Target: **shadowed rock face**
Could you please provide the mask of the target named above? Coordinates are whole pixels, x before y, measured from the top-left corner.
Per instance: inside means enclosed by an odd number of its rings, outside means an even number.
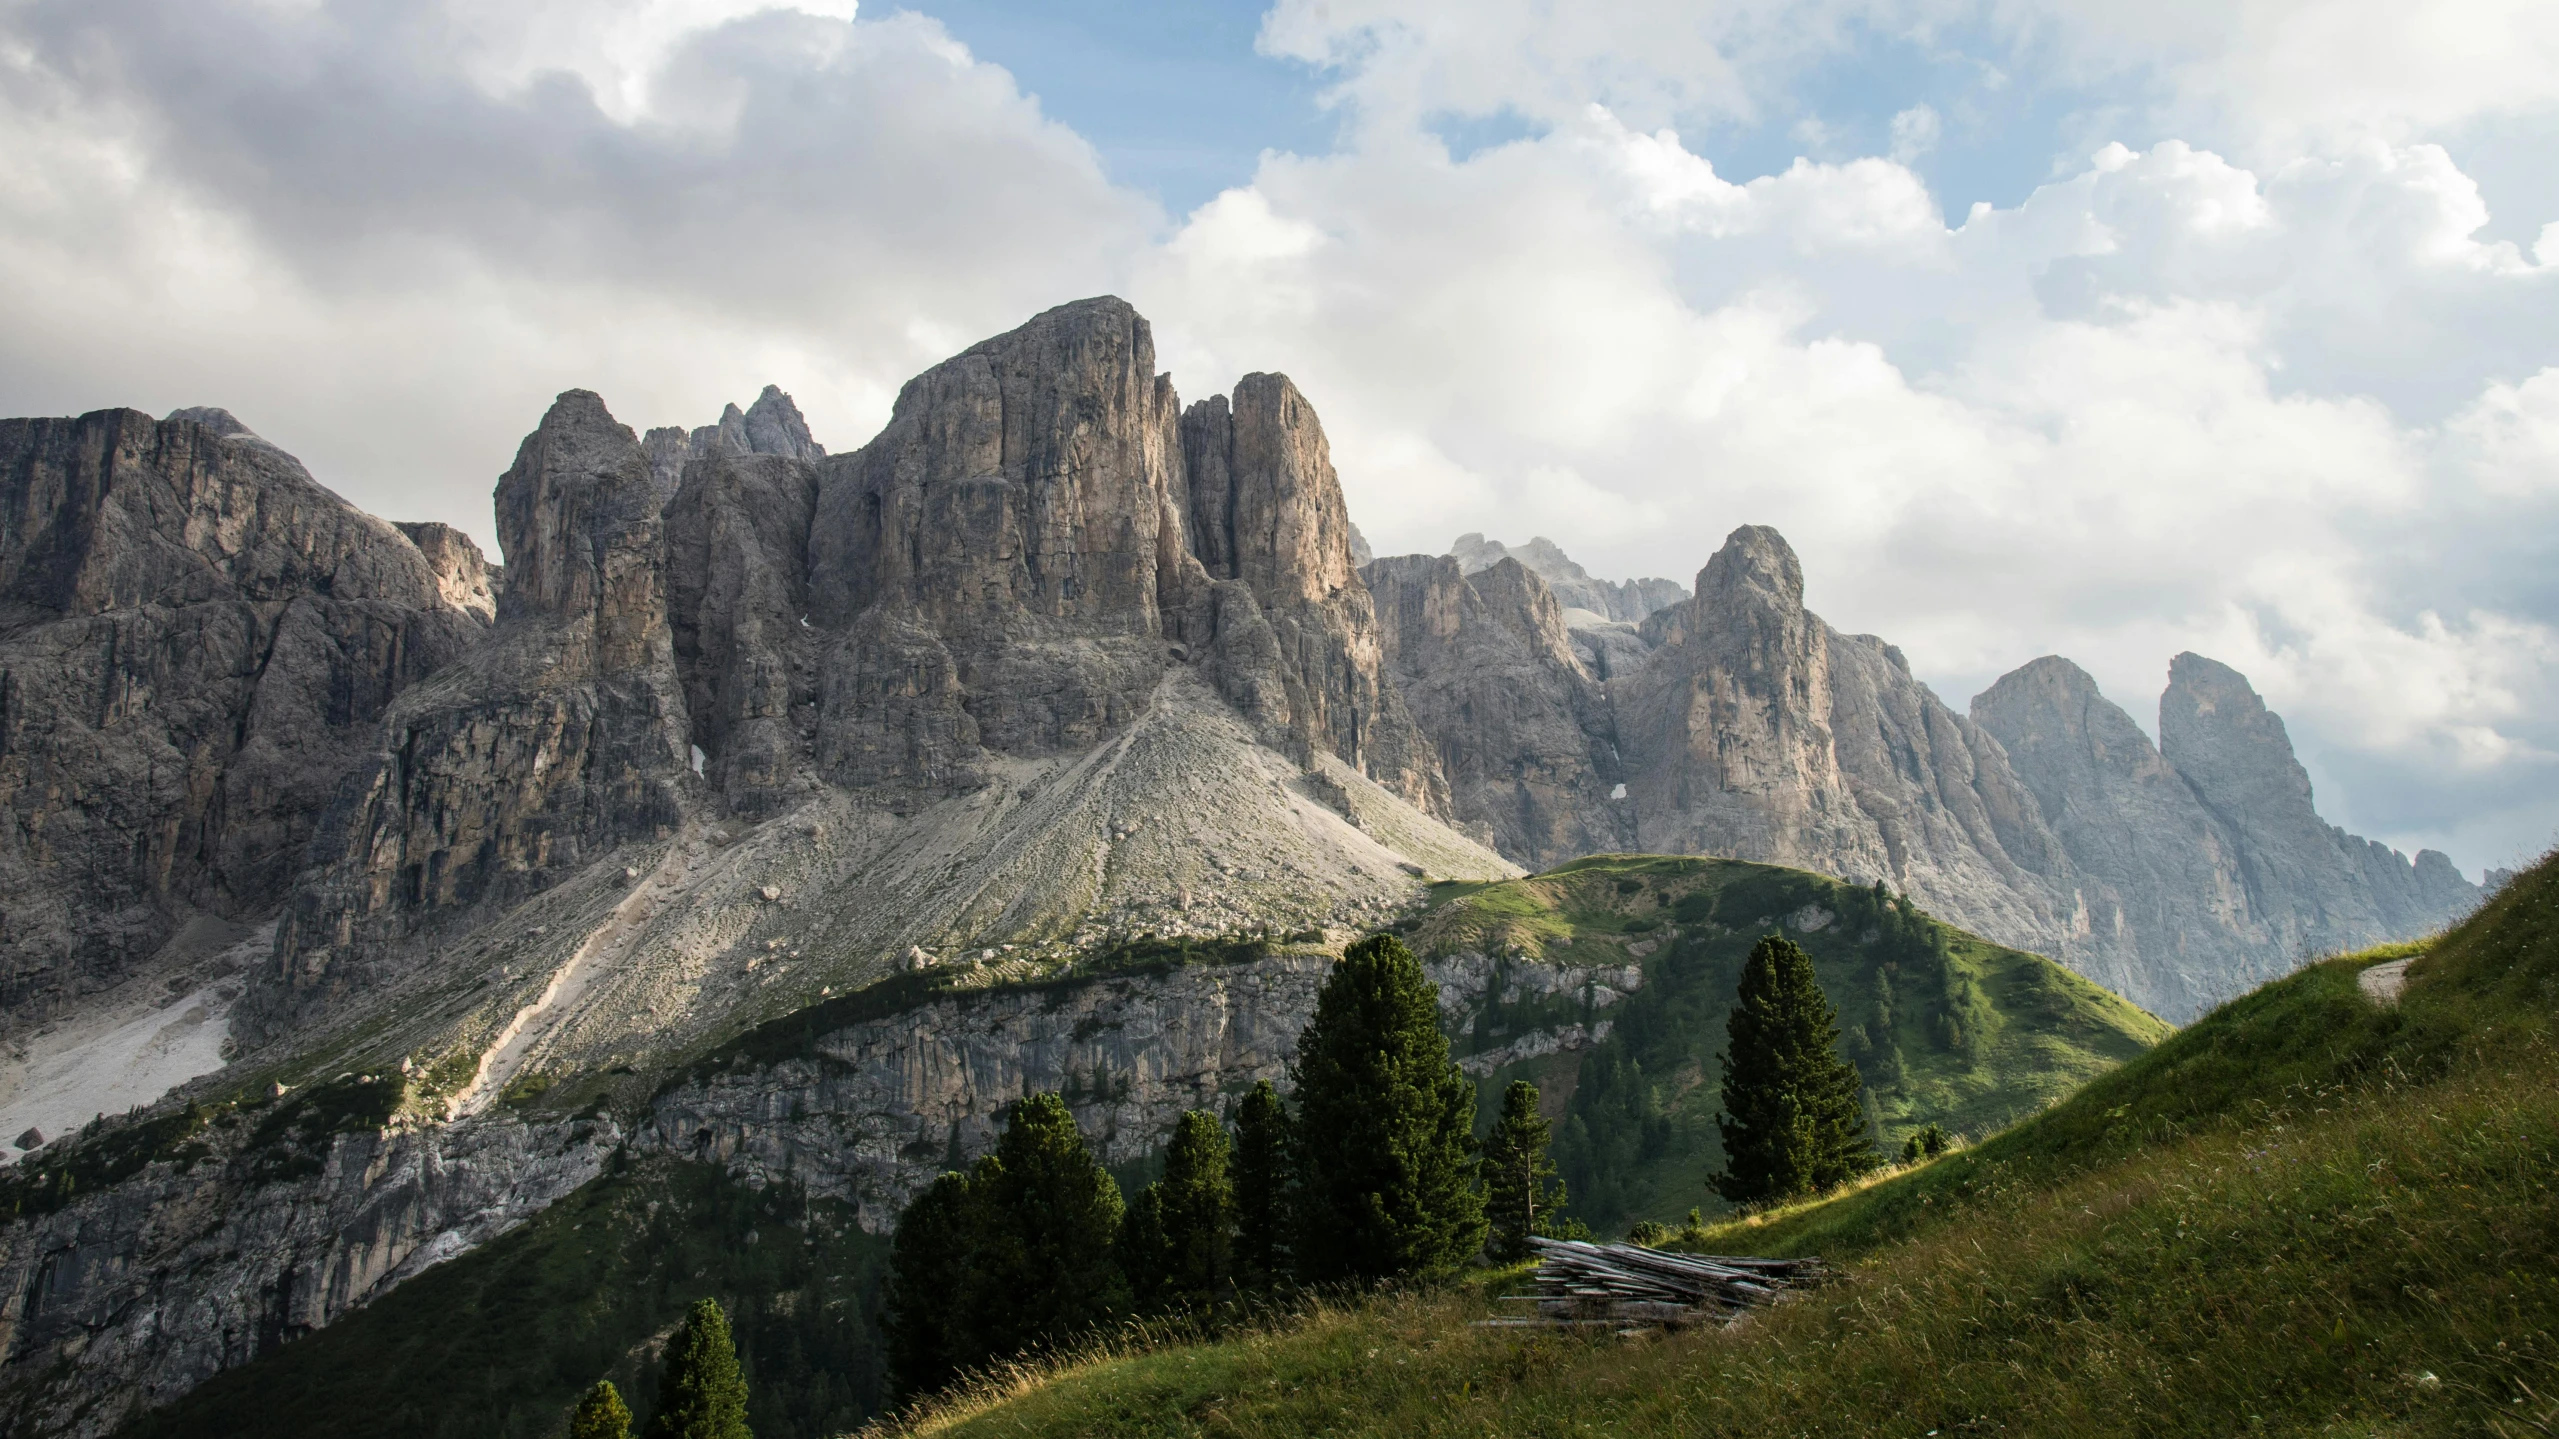
[[[441,582],[464,567],[433,565],[406,536],[317,485],[299,464],[219,410],[195,410],[161,421],[130,411],[0,423],[0,741],[0,1031],[33,1027],[90,993],[132,978],[158,979],[160,947],[198,914],[255,922],[280,903],[339,775],[371,744],[378,718],[401,692],[457,659],[486,628]]]
[[[563,393],[498,484],[494,503],[509,573],[491,640],[384,716],[376,749],[314,838],[313,857],[322,867],[298,896],[279,933],[274,981],[251,990],[235,1026],[252,1041],[272,1038],[319,1007],[381,982],[413,960],[394,955],[395,943],[421,926],[538,893],[630,839],[662,837],[680,824],[689,727],[670,642],[665,542],[648,466],[635,436],[590,392]]]
[[[674,656],[683,681],[693,744],[705,754],[704,776],[736,812],[751,818],[769,815],[815,785],[812,739],[817,719],[819,634],[804,620],[810,606],[806,556],[819,488],[814,465],[781,455],[721,455],[695,461],[666,512],[670,621]]]
[[[1576,659],[1554,596],[1541,578],[1510,558],[1469,576],[1455,557],[1401,556],[1375,561],[1361,572],[1377,604],[1387,665],[1422,730],[1431,737],[1459,818],[1484,830],[1502,854],[1540,868],[1580,855],[1631,848],[1631,808],[1608,798],[1619,779],[1608,699]]]

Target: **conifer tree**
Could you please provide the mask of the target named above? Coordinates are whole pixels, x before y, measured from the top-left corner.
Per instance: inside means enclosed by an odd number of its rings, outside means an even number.
[[[944,1173],[912,1201],[902,1215],[893,1239],[884,1323],[892,1391],[903,1400],[947,1386],[964,1366],[981,1361],[986,1353],[970,1321],[975,1288],[974,1263],[980,1220],[970,1177],[959,1173]]]
[[[1353,945],[1331,970],[1292,1063],[1298,1112],[1294,1130],[1297,1180],[1292,1256],[1299,1279],[1316,1283],[1401,1277],[1444,1271],[1469,1259],[1482,1244],[1485,1229],[1472,1140],[1474,1087],[1453,1062],[1438,1024],[1437,993],[1411,952],[1393,935],[1377,935]]]
[[[608,1380],[599,1380],[583,1397],[574,1411],[570,1424],[569,1439],[630,1439],[631,1413],[615,1386]]]
[[[752,1439],[746,1416],[747,1391],[725,1313],[713,1299],[698,1300],[667,1347],[657,1403],[647,1430],[648,1439]]]
[[[975,1241],[973,1303],[980,1350],[991,1358],[1069,1339],[1127,1309],[1129,1300],[1115,1255],[1125,1205],[1116,1181],[1097,1163],[1060,1094],[1040,1092],[1016,1103],[990,1163],[983,1160],[969,1187],[981,1207]]]
[[[1167,1153],[1164,1174],[1131,1204],[1123,1230],[1123,1265],[1136,1299],[1147,1304],[1198,1306],[1213,1302],[1223,1293],[1231,1278],[1235,1203],[1229,1176],[1229,1140],[1213,1113],[1194,1111],[1182,1115]]]
[[[1529,1255],[1528,1237],[1554,1232],[1566,1197],[1547,1152],[1552,1126],[1539,1114],[1539,1091],[1533,1083],[1515,1080],[1505,1090],[1502,1113],[1484,1143],[1481,1165],[1485,1194],[1484,1208],[1490,1231],[1487,1249],[1497,1260],[1514,1261]]]
[[[1808,955],[1795,943],[1773,933],[1757,942],[1746,962],[1721,1059],[1723,1108],[1719,1123],[1725,1154],[1725,1170],[1712,1181],[1726,1199],[1746,1203],[1785,1199],[1829,1189],[1872,1167],[1875,1158],[1860,1105],[1862,1082],[1854,1067],[1838,1057],[1836,1012],[1819,985]]]
[[[1266,1289],[1286,1277],[1288,1270],[1287,1238],[1292,1167],[1289,1155],[1289,1119],[1274,1086],[1265,1079],[1247,1093],[1238,1109],[1232,1168],[1236,1212],[1235,1267],[1238,1286],[1251,1289]]]

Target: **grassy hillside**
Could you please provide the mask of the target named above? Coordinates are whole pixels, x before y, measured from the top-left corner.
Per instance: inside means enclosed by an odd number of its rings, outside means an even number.
[[[1558,1124],[1557,1158],[1580,1216],[1609,1233],[1638,1218],[1674,1219],[1691,1207],[1718,1208],[1705,1180],[1721,1164],[1717,1057],[1744,959],[1759,937],[1780,929],[1806,949],[1841,1018],[1843,1050],[1867,1079],[1872,1118],[1888,1143],[1932,1120],[1958,1132],[1984,1135],[2036,1111],[2165,1037],[2167,1024],[2051,962],[1948,927],[1882,893],[1802,871],[1730,860],[1601,855],[1523,880],[1439,887],[1439,903],[1408,928],[1423,955],[1466,951],[1579,966],[1641,964],[1645,984],[1611,1011],[1611,1034],[1599,1045],[1507,1065],[1480,1091],[1491,1106],[1510,1077],[1537,1081]],[[1460,1054],[1494,1050],[1513,1032],[1561,1017],[1492,1006],[1458,1042]]]
[[[965,1435],[1926,1435],[2530,1435],[2559,1428],[2559,935],[2559,867],[2546,860],[2424,954],[2399,1006],[2375,1006],[2355,981],[2386,952],[2326,962],[2235,1002],[1995,1140],[1830,1201],[1723,1227],[1705,1248],[1831,1256],[1842,1278],[1734,1328],[1635,1340],[1471,1329],[1515,1274],[1436,1294],[1384,1298],[1238,1339],[1084,1362],[1030,1375],[918,1421],[912,1432]]]
[[[254,1434],[266,1439],[333,1439],[378,1432],[428,1439],[538,1439],[562,1433],[576,1396],[600,1377],[611,1377],[643,1416],[656,1391],[655,1348],[697,1297],[715,1296],[729,1309],[752,1394],[751,1424],[760,1439],[812,1439],[845,1431],[876,1410],[883,1390],[874,1329],[885,1241],[865,1234],[841,1205],[805,1201],[784,1186],[753,1191],[708,1165],[652,1162],[597,1180],[493,1244],[413,1278],[379,1301],[211,1382],[122,1430],[136,1439],[207,1439]]]

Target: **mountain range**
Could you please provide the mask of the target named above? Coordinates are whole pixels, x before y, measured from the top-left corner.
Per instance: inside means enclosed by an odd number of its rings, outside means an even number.
[[[1112,1164],[1142,1163],[1178,1111],[1279,1073],[1329,951],[1421,908],[1436,881],[1502,881],[1584,856],[1636,851],[1764,862],[1899,891],[1948,924],[2057,962],[2172,1020],[2320,953],[2430,932],[2480,897],[2441,854],[2406,857],[2325,824],[2281,723],[2236,671],[2192,654],[2173,660],[2156,744],[2066,659],[2034,660],[1955,713],[1878,637],[1842,635],[1804,608],[1801,563],[1773,529],[1735,529],[1694,581],[1597,581],[1542,539],[1513,550],[1470,534],[1449,555],[1365,557],[1311,401],[1280,374],[1184,406],[1133,308],[1107,297],[1054,309],[916,376],[863,448],[829,456],[778,388],[705,428],[633,431],[591,392],[559,395],[494,489],[502,568],[457,529],[366,516],[222,410],[0,421],[0,1132],[23,1126],[0,1270],[0,1408],[35,1432],[99,1433],[504,1232],[631,1155],[705,1160],[842,1201],[875,1233],[942,1164],[978,1152],[1025,1089],[1071,1087]],[[1454,1025],[1504,1001],[1492,952],[1435,956]],[[1558,1053],[1598,1039],[1561,1016],[1517,1041]],[[1563,994],[1601,984],[1570,964],[1539,984]]]

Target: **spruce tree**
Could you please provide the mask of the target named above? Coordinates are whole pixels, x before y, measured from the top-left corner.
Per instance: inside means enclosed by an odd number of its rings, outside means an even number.
[[[945,1172],[912,1201],[902,1215],[894,1235],[884,1321],[892,1392],[902,1400],[946,1387],[962,1369],[987,1357],[971,1321],[977,1237],[982,1223],[969,1176]]]
[[[1539,1112],[1539,1090],[1528,1081],[1513,1081],[1505,1090],[1502,1113],[1484,1143],[1481,1165],[1485,1196],[1484,1207],[1490,1231],[1487,1249],[1496,1260],[1515,1261],[1528,1256],[1530,1235],[1549,1235],[1557,1226],[1566,1197],[1546,1152],[1552,1128]]]
[[[1238,1109],[1232,1168],[1236,1214],[1235,1267],[1238,1286],[1259,1291],[1279,1283],[1288,1273],[1287,1236],[1292,1175],[1288,1117],[1274,1086],[1265,1079],[1247,1093]]]
[[[1182,1115],[1166,1155],[1164,1174],[1132,1203],[1124,1228],[1123,1263],[1134,1294],[1142,1302],[1166,1306],[1203,1306],[1221,1297],[1231,1278],[1235,1203],[1229,1176],[1230,1145],[1225,1131],[1211,1112],[1193,1111]]]
[[[1808,956],[1794,943],[1773,933],[1757,942],[1745,964],[1736,1004],[1728,1020],[1728,1046],[1721,1057],[1723,1109],[1719,1122],[1726,1167],[1712,1182],[1727,1200],[1749,1203],[1791,1198],[1831,1188],[1872,1167],[1875,1160],[1860,1101],[1862,1082],[1854,1067],[1838,1057],[1836,1012],[1819,985]]]
[[[583,1397],[574,1411],[569,1428],[569,1439],[630,1439],[631,1413],[615,1386],[608,1380],[599,1380]]]
[[[725,1313],[713,1299],[698,1300],[667,1347],[658,1398],[647,1432],[648,1439],[753,1439],[746,1419],[747,1389],[739,1364]]]
[[[983,1352],[1000,1357],[1068,1340],[1128,1309],[1128,1295],[1115,1255],[1125,1205],[1116,1181],[1097,1163],[1061,1095],[1041,1092],[1016,1103],[990,1163],[983,1160],[969,1187],[982,1208],[974,1249],[974,1320]]]
[[[1412,953],[1393,935],[1377,935],[1353,945],[1331,970],[1292,1063],[1298,1112],[1294,1130],[1297,1179],[1292,1256],[1299,1279],[1316,1283],[1405,1277],[1443,1271],[1466,1261],[1482,1245],[1485,1228],[1472,1141],[1474,1086],[1449,1058],[1448,1045],[1438,1026],[1437,995]]]

